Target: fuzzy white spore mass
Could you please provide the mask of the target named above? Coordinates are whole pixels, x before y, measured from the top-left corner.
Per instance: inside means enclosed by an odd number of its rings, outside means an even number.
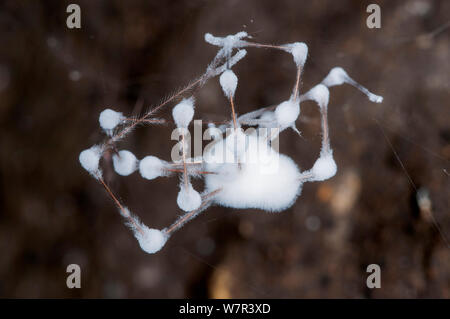
[[[122,113],[109,109],[105,109],[100,113],[99,120],[100,125],[105,131],[109,132],[114,129],[117,125],[123,121],[124,117]]]
[[[123,176],[127,176],[133,173],[137,168],[137,160],[134,154],[127,150],[122,150],[117,153],[113,155],[113,163],[114,169],[118,174]]]
[[[287,100],[278,105],[275,111],[275,115],[277,122],[281,129],[284,129],[293,125],[297,119],[300,113],[300,106],[299,101]]]
[[[182,128],[187,128],[192,120],[194,115],[194,99],[192,98],[187,98],[189,99],[184,99],[173,108],[172,114],[177,127]]]
[[[142,177],[146,179],[151,180],[161,176],[165,175],[165,161],[162,160],[154,156],[147,156],[141,160],[139,164],[139,171]]]
[[[337,170],[337,166],[335,162],[331,153],[327,153],[329,154],[324,154],[319,157],[316,161],[311,170],[314,176],[314,181],[323,181],[332,177],[336,174]]]
[[[345,83],[349,84],[355,87],[365,94],[366,94],[370,101],[377,103],[382,103],[383,97],[372,93],[363,86],[357,82],[352,79],[343,68],[339,67],[334,67],[329,73],[323,80],[321,83],[328,87],[336,86]]]
[[[322,84],[318,84],[311,89],[305,94],[301,97],[301,100],[314,100],[322,108],[327,107],[329,100],[329,92],[328,88],[324,85]]]
[[[101,155],[101,148],[97,145],[95,145],[90,148],[82,151],[79,155],[79,161],[83,168],[94,176],[100,172],[99,167],[99,163]]]
[[[307,58],[308,52],[308,47],[305,43],[301,42],[294,42],[296,43],[289,44],[287,45],[288,49],[287,51],[291,53],[293,57],[294,61],[297,66],[298,67],[302,67],[305,63]]]
[[[201,197],[199,193],[195,190],[193,189],[192,184],[188,183],[187,188],[184,182],[183,181],[180,185],[180,190],[177,197],[177,203],[180,209],[187,212],[190,211],[194,210],[200,207],[201,203]]]
[[[136,229],[134,230],[134,234],[139,243],[141,249],[150,254],[158,252],[165,244],[167,242],[168,236],[165,232],[157,229],[149,228],[142,224],[140,225],[142,233]]]
[[[220,84],[224,93],[227,98],[234,97],[235,91],[237,87],[238,82],[238,78],[232,70],[225,70],[220,77]]]
[[[217,37],[207,32],[204,36],[205,41],[213,45],[222,47],[224,51],[227,51],[224,53],[230,53],[232,48],[237,48],[247,45],[246,41],[242,40],[243,38],[248,37],[247,31],[246,33],[244,30],[233,35],[229,35],[225,37]]]
[[[278,153],[269,146],[264,138],[259,138],[255,135],[248,135],[246,153],[239,165],[237,164],[210,162],[206,162],[206,168],[216,170],[217,174],[210,174],[205,176],[205,186],[208,191],[212,191],[218,189],[222,190],[215,196],[215,202],[220,205],[239,209],[254,208],[275,212],[281,211],[291,206],[295,201],[301,190],[300,172],[297,166],[292,159],[285,155]],[[214,146],[210,151],[215,156],[220,155],[226,141],[221,141]]]

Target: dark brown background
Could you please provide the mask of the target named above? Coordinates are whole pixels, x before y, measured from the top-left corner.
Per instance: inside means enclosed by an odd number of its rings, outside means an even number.
[[[365,26],[367,1],[153,1],[76,1],[82,9],[82,30],[68,30],[65,24],[67,1],[2,1],[0,13],[0,255],[0,297],[170,297],[215,297],[302,298],[309,297],[394,298],[450,297],[450,252],[443,236],[450,238],[449,192],[450,186],[449,31],[444,29],[450,17],[450,1],[376,1],[382,7],[382,29],[369,29]],[[382,104],[373,104],[351,86],[332,88],[329,115],[332,145],[339,170],[335,178],[323,183],[306,184],[295,206],[278,214],[213,207],[175,234],[159,254],[144,254],[101,187],[79,166],[78,152],[104,138],[98,126],[98,114],[105,106],[133,115],[156,103],[202,73],[216,51],[202,40],[205,32],[224,35],[244,30],[248,32],[260,43],[306,42],[310,48],[302,85],[305,90],[317,83],[336,65],[344,67],[354,78],[385,99]],[[249,49],[248,56],[234,68],[240,79],[236,100],[239,113],[282,101],[289,96],[296,72],[290,56],[278,51]],[[168,225],[180,213],[176,206],[177,178],[145,181],[137,173],[123,179],[107,170],[108,181],[125,202],[148,226],[160,228]],[[303,170],[311,167],[320,150],[320,118],[314,103],[301,105],[306,120],[297,122],[304,138],[287,131],[281,139],[281,151],[290,154]],[[171,127],[141,127],[119,145],[132,151],[140,158],[152,154],[169,160],[173,143],[170,139]],[[215,78],[197,94],[197,118],[227,119],[230,109]],[[441,233],[416,203],[416,190],[423,186],[429,191],[434,219],[440,224]],[[66,266],[72,262],[82,266],[82,289],[66,289]],[[370,290],[365,286],[367,264],[378,263],[382,271],[382,289]],[[170,106],[160,116],[169,117]]]

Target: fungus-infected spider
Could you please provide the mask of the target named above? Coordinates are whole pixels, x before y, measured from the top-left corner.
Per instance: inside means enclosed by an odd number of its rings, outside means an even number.
[[[332,69],[322,82],[301,95],[299,90],[301,74],[307,57],[308,49],[307,45],[299,42],[276,46],[251,42],[246,32],[241,32],[223,38],[205,34],[205,41],[219,47],[218,52],[202,76],[155,108],[151,109],[141,117],[130,119],[115,111],[108,109],[101,112],[99,120],[101,126],[108,136],[106,141],[81,152],[79,158],[82,166],[102,184],[117,206],[121,215],[126,219],[142,249],[148,253],[154,253],[160,250],[172,234],[211,205],[220,205],[238,209],[255,208],[272,212],[280,212],[290,207],[297,199],[305,182],[321,181],[331,178],[336,174],[337,168],[330,145],[327,112],[329,97],[329,87],[349,83],[365,93],[372,102],[381,103],[383,98],[373,94],[349,77],[343,69],[338,67]],[[105,151],[112,148],[138,125],[166,122],[154,116],[161,108],[184,96],[188,96],[180,101],[173,109],[172,115],[181,137],[180,145],[181,155],[179,159],[168,162],[153,156],[146,156],[140,161],[128,150],[120,150],[113,155],[114,170],[120,175],[126,176],[138,170],[143,178],[151,180],[163,176],[179,175],[181,181],[177,201],[178,205],[185,213],[169,226],[161,230],[148,228],[119,201],[103,178],[99,163]],[[268,48],[283,50],[291,54],[297,68],[295,84],[290,98],[273,107],[262,108],[239,116],[236,114],[234,101],[238,80],[231,68],[247,54],[243,47]],[[209,129],[214,138],[201,157],[191,158],[187,156],[187,141],[188,127],[194,117],[194,98],[187,95],[193,88],[202,86],[209,80],[218,75],[221,87],[231,106],[232,120],[218,127],[212,124]],[[300,113],[300,102],[311,100],[318,104],[321,116],[322,144],[320,155],[311,169],[302,172],[291,158],[279,152],[273,145],[275,138],[285,129],[292,128],[298,133],[295,123]],[[192,187],[191,178],[204,178],[205,190],[200,194]],[[242,125],[251,127],[244,132]]]

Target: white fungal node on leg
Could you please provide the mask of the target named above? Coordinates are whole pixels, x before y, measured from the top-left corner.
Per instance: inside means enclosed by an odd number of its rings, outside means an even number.
[[[383,97],[372,93],[366,88],[357,82],[352,79],[343,68],[339,67],[334,67],[329,73],[322,81],[322,85],[323,84],[328,87],[336,86],[345,83],[349,84],[360,90],[362,92],[369,98],[369,100],[375,103],[382,103]]]
[[[173,108],[172,114],[177,127],[182,128],[187,128],[192,120],[194,115],[194,99],[191,97],[192,98],[184,99]]]
[[[278,124],[281,129],[284,129],[293,125],[297,119],[300,113],[300,106],[299,101],[287,100],[278,105],[275,111],[275,117]]]
[[[83,168],[91,174],[95,176],[100,173],[99,164],[99,163],[102,153],[101,147],[97,145],[95,145],[90,148],[82,151],[79,155],[79,161]]]
[[[199,208],[201,204],[201,197],[199,193],[195,190],[193,188],[191,183],[188,183],[186,188],[185,182],[181,182],[180,186],[180,190],[177,197],[177,204],[179,208],[186,212],[194,210]]]
[[[142,250],[150,254],[156,253],[156,252],[160,251],[167,241],[169,236],[163,231],[157,229],[149,228],[141,223],[140,227],[142,234],[138,229],[134,229],[134,234],[139,243]]]
[[[328,104],[329,100],[329,92],[328,88],[324,85],[322,84],[318,84],[308,91],[308,92],[301,96],[301,101],[308,100],[312,100],[316,102],[321,108],[326,108]]]
[[[336,174],[337,170],[337,166],[334,160],[331,152],[325,154],[323,154],[317,159],[311,170],[314,176],[313,179],[315,181],[323,181],[332,177]]]
[[[151,180],[161,176],[166,175],[166,169],[165,171],[166,162],[154,156],[146,156],[146,157],[142,159],[139,163],[139,171],[142,177],[146,179]]]
[[[133,173],[137,168],[137,162],[138,162],[134,154],[127,150],[122,150],[117,153],[113,155],[113,163],[114,169],[118,174],[123,176],[127,176]]]
[[[220,77],[220,84],[224,93],[227,98],[234,97],[235,91],[237,87],[238,82],[238,78],[232,70],[225,70]]]
[[[109,135],[113,129],[124,120],[125,117],[124,117],[122,113],[109,109],[106,109],[101,112],[99,117],[99,121],[101,128],[105,130]]]
[[[231,50],[233,48],[237,48],[246,45],[246,42],[242,40],[243,38],[248,37],[247,31],[246,33],[244,30],[233,35],[228,35],[225,37],[217,37],[207,32],[204,36],[204,40],[208,43],[212,44],[213,45],[222,47],[227,51]]]
[[[301,42],[294,42],[296,43],[288,44],[287,47],[288,47],[287,51],[292,54],[294,61],[298,68],[299,67],[303,67],[306,61],[308,53],[308,47],[305,43]]]

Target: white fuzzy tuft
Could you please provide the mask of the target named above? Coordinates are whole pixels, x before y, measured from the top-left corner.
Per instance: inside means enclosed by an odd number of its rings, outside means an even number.
[[[134,230],[134,234],[139,243],[141,249],[150,254],[156,253],[156,252],[160,251],[167,241],[169,236],[163,231],[157,229],[149,228],[141,223],[141,229],[143,233],[137,230]]]
[[[194,101],[193,97],[188,99],[184,99],[178,104],[173,108],[172,114],[177,127],[182,128],[187,128],[192,120],[194,115]]]
[[[180,185],[180,190],[177,197],[177,203],[180,209],[187,212],[192,211],[200,207],[201,203],[201,197],[199,193],[193,189],[192,185],[189,183],[187,189],[183,181]]]
[[[129,151],[125,150],[121,150],[118,154],[119,155],[115,154],[113,156],[113,163],[114,169],[118,174],[123,176],[127,176],[133,173],[137,168],[137,160],[134,154]]]
[[[322,84],[318,84],[308,91],[302,98],[302,100],[312,100],[316,101],[319,105],[321,107],[327,107],[329,100],[329,92],[328,88],[324,85]]]
[[[339,67],[334,67],[336,68],[331,69],[329,73],[324,79],[322,82],[325,86],[330,87],[338,85],[343,85],[341,84],[346,83],[346,81],[349,77],[345,70],[343,68]]]
[[[300,107],[299,102],[295,102],[291,100],[287,100],[289,101],[285,101],[278,105],[275,111],[275,115],[277,122],[281,129],[283,129],[289,127],[293,125],[297,119],[300,113]]]
[[[308,47],[305,43],[301,42],[297,42],[288,45],[288,51],[292,54],[295,64],[296,62],[297,67],[302,67],[305,63],[307,58],[308,52]]]
[[[232,48],[236,48],[244,46],[247,43],[241,39],[248,37],[248,34],[244,30],[233,35],[228,35],[225,37],[217,37],[207,32],[204,36],[205,41],[210,44],[223,47],[226,51],[230,51]]]
[[[109,109],[105,109],[100,113],[99,120],[100,125],[103,129],[109,133],[120,123],[123,121],[124,117],[122,113]]]
[[[225,140],[218,142],[206,155],[207,160],[205,165],[207,170],[214,170],[218,174],[210,174],[205,176],[205,185],[208,192],[221,189],[214,198],[216,203],[220,205],[240,209],[255,208],[275,212],[284,210],[293,204],[301,189],[300,174],[298,167],[292,159],[273,150],[267,143],[266,138],[253,135],[247,135],[247,146],[245,155],[240,158],[240,164],[225,162],[219,163],[220,158],[224,156],[223,152]],[[210,160],[214,158],[218,161]]]
[[[150,180],[164,175],[165,162],[154,156],[147,156],[141,160],[139,164],[139,171],[142,177],[147,179]]]
[[[82,151],[79,156],[79,160],[83,168],[90,173],[95,176],[96,175],[100,172],[99,167],[99,163],[101,155],[101,148],[97,145],[95,145],[90,148]]]
[[[238,82],[238,78],[232,70],[225,70],[220,77],[220,83],[223,91],[226,97],[234,97],[235,91],[237,87]]]
[[[311,171],[314,175],[313,180],[316,181],[322,181],[328,179],[332,177],[336,174],[337,170],[337,166],[333,158],[332,154],[324,154],[319,157],[316,161],[311,170]]]

